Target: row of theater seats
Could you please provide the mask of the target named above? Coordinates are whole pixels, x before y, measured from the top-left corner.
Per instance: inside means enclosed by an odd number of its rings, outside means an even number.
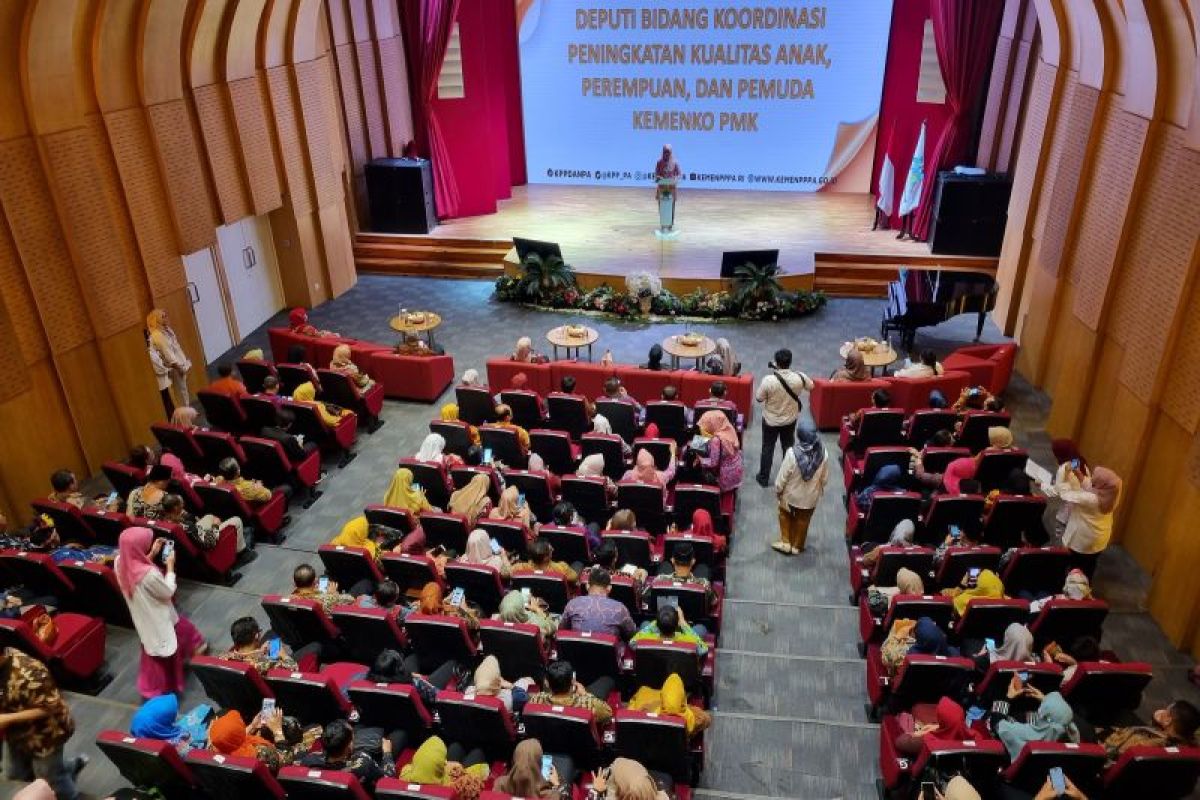
[[[200,390],[197,395],[205,411],[206,421],[215,428],[233,433],[256,433],[273,418],[280,396],[290,397],[301,383],[312,381],[305,366],[280,364],[277,368],[266,362],[239,362],[244,375],[247,363],[272,374],[278,369],[281,379],[279,396],[272,397],[258,393],[237,397],[205,389]],[[328,370],[318,370],[319,381],[314,384],[319,400],[351,410],[362,422],[367,433],[374,433],[382,424],[380,417],[384,396],[382,385],[377,382],[361,392],[347,376]],[[313,429],[313,435],[320,437],[316,441],[329,436],[328,430]],[[285,370],[291,370],[295,375],[282,384]],[[294,410],[297,403],[291,403],[287,406]],[[260,377],[256,383],[261,388],[262,381]],[[263,404],[272,406],[270,412]],[[306,422],[305,427],[313,427]]]
[[[836,430],[845,415],[870,405],[872,394],[879,389],[888,390],[892,405],[909,413],[927,406],[930,392],[937,389],[952,403],[966,386],[983,386],[993,395],[1001,395],[1009,384],[1017,350],[1016,344],[965,346],[943,360],[943,375],[929,378],[910,378],[891,376],[855,382],[817,379],[811,394],[811,410],[816,426],[821,430]]]
[[[853,410],[859,413],[858,423],[851,427],[846,417],[842,419],[839,443],[843,450],[859,456],[868,448],[878,446],[906,446],[921,449],[937,431],[946,430],[954,433],[954,444],[975,454],[989,446],[988,430],[993,427],[1010,427],[1011,417],[1007,412],[969,410],[961,413],[948,409],[925,409],[924,405],[911,412],[898,407],[879,409],[868,407]],[[955,433],[959,422],[962,428]]]
[[[341,344],[350,345],[352,361],[363,371],[370,375],[381,385],[384,397],[432,402],[438,398],[455,377],[454,360],[448,355],[410,356],[397,354],[391,346],[343,337],[312,337],[299,335],[285,328],[269,328],[268,335],[273,361],[278,365],[289,363],[292,346],[304,347],[304,362],[317,366],[327,365],[331,362],[334,349]]]

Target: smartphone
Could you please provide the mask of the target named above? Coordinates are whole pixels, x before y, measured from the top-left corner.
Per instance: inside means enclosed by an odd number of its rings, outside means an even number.
[[[422,487],[420,483],[412,482],[412,488],[414,491],[419,493],[422,492]]]
[[[319,578],[318,583],[318,587],[320,592],[324,593],[328,591],[329,587],[329,581],[328,577],[323,575]]]
[[[987,651],[995,651],[996,647],[996,641],[992,638],[985,638],[985,644]]]
[[[1028,684],[1030,676],[1030,673],[1027,671],[1022,671],[1018,673],[1018,677],[1022,684]]]
[[[119,497],[118,492],[114,491],[108,496],[107,503],[110,504],[114,503]]]
[[[174,541],[169,539],[165,541],[161,554],[164,563],[169,560],[173,553],[174,547]]]
[[[549,780],[551,775],[551,771],[553,767],[552,757],[548,755],[543,755],[541,762],[541,773],[543,780]]]
[[[969,569],[968,574],[968,578],[971,585],[975,585],[978,579],[981,572],[981,568],[975,568]]]
[[[965,716],[965,720],[968,726],[983,718],[985,714],[985,709],[975,706],[968,709]]]
[[[493,458],[493,454],[492,450],[489,446],[488,448],[484,448],[482,458],[482,463],[486,465],[492,463]]]
[[[461,587],[455,587],[451,593],[447,601],[452,606],[460,606],[463,602],[465,598],[465,590]]]
[[[276,702],[275,698],[263,698],[260,715],[264,721],[274,715],[276,708]]]
[[[269,640],[268,647],[268,657],[273,660],[278,659],[281,651],[281,642],[280,638],[276,637]]]
[[[525,494],[521,491],[518,495],[518,507],[524,507],[526,502]]]
[[[956,525],[949,525],[949,532],[951,537],[956,540],[961,538],[962,534],[962,531],[960,527]]]
[[[1066,781],[1065,776],[1061,767],[1052,767],[1049,771],[1049,776],[1053,790],[1059,796],[1065,794],[1066,790]]]
[[[493,553],[497,555],[500,554],[502,548],[495,538],[490,538],[490,546]]]
[[[1080,459],[1075,458],[1071,460],[1071,468],[1077,471],[1080,467]]]
[[[936,796],[934,783],[930,782],[921,782],[921,800],[936,800]]]
[[[524,601],[527,605],[531,598],[531,591],[530,587],[526,586],[520,589]]]

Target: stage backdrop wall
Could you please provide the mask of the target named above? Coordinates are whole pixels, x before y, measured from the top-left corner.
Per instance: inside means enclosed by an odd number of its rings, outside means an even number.
[[[521,73],[529,180],[544,183],[628,186],[649,184],[662,144],[671,142],[684,173],[684,186],[723,189],[868,191],[866,169],[848,170],[857,155],[872,153],[891,19],[891,0],[846,0],[833,6],[769,5],[750,1],[696,0],[681,8],[651,0],[629,0],[617,8],[584,0],[527,0],[519,5]]]

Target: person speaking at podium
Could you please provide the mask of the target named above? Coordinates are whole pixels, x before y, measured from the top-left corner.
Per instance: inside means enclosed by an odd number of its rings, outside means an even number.
[[[673,230],[676,190],[677,183],[681,175],[681,170],[674,157],[672,147],[668,144],[663,147],[661,158],[658,161],[655,168],[656,196],[659,208],[660,224],[660,231],[669,232]]]

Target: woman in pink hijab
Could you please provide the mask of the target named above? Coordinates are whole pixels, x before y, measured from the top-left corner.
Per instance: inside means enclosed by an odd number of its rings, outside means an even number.
[[[730,492],[735,490],[741,485],[744,469],[744,463],[737,431],[723,410],[710,410],[702,414],[697,423],[700,433],[708,439],[706,455],[698,461],[700,467],[707,470],[716,470],[718,486],[722,492]]]
[[[657,470],[653,454],[647,449],[640,450],[637,454],[633,468],[625,472],[621,481],[634,481],[666,487],[675,475],[676,467],[675,446],[672,442],[670,462],[666,470]]]
[[[1066,527],[1062,536],[1063,543],[1071,552],[1071,567],[1079,569],[1092,580],[1100,553],[1108,546],[1111,536],[1115,511],[1120,501],[1123,483],[1121,478],[1109,468],[1097,466],[1086,476],[1081,463],[1080,468],[1068,468],[1054,488],[1067,509]]]
[[[174,551],[164,561],[165,575],[153,561],[162,553],[166,539],[156,539],[149,528],[131,527],[121,533],[114,567],[118,584],[130,610],[130,614],[141,643],[142,651],[137,683],[139,693],[147,699],[168,693],[182,694],[184,687],[184,665],[194,654],[202,654],[208,649],[203,637],[191,622],[177,613],[173,602],[176,586]]]

